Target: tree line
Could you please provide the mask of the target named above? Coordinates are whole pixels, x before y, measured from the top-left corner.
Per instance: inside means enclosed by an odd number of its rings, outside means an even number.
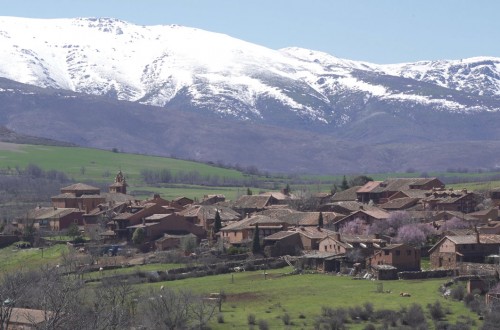
[[[47,330],[70,329],[78,330],[135,329],[206,329],[211,318],[215,315],[222,301],[210,300],[186,290],[176,290],[168,288],[152,289],[140,291],[133,288],[129,282],[115,279],[109,280],[104,278],[96,285],[86,286],[77,273],[68,275],[62,271],[63,265],[61,267],[45,266],[35,271],[18,271],[4,275],[0,280],[0,298],[3,303],[0,306],[0,330],[12,328],[11,322],[15,315],[26,320],[33,329]],[[41,317],[36,317],[28,310],[38,310]]]

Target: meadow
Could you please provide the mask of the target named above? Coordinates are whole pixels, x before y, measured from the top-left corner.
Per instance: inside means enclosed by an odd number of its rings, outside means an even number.
[[[355,280],[350,277],[327,274],[312,274],[292,275],[292,267],[284,268],[242,272],[162,282],[137,284],[133,285],[134,290],[139,294],[152,290],[160,290],[160,286],[177,290],[187,290],[206,297],[211,293],[223,291],[227,297],[222,306],[222,312],[214,316],[211,322],[212,329],[249,329],[248,320],[249,315],[254,316],[256,322],[263,321],[267,323],[270,329],[313,329],[316,318],[321,314],[323,307],[348,309],[357,306],[363,307],[366,303],[372,304],[375,311],[384,309],[399,311],[414,303],[421,304],[430,326],[432,322],[427,306],[439,301],[447,312],[444,321],[454,324],[458,321],[474,320],[476,326],[480,324],[477,316],[469,311],[462,302],[446,299],[439,293],[438,288],[449,279],[379,281],[367,280]],[[0,274],[18,269],[36,269],[47,263],[53,265],[62,262],[62,255],[68,251],[66,245],[54,245],[43,250],[37,249],[16,249],[12,246],[0,249]],[[144,272],[163,271],[185,266],[184,264],[172,264],[154,263],[118,269],[87,273],[82,278],[88,280],[100,280],[107,277]],[[347,324],[348,329],[364,329],[369,322],[357,321]],[[410,292],[412,297],[400,297],[399,292]],[[284,325],[284,318],[288,319],[288,325]],[[376,321],[372,321],[374,325],[379,325]]]
[[[444,299],[437,289],[448,279],[379,281],[363,280],[353,280],[352,277],[320,274],[289,275],[292,269],[288,267],[283,269],[267,270],[267,276],[261,271],[244,272],[150,284],[144,284],[137,287],[141,290],[151,287],[158,289],[162,285],[171,288],[188,290],[205,295],[223,290],[228,299],[222,304],[222,324],[215,319],[211,322],[212,329],[248,329],[248,315],[254,315],[257,320],[263,320],[268,324],[270,329],[312,329],[316,318],[320,315],[323,307],[340,308],[361,307],[366,303],[372,303],[375,311],[385,309],[398,311],[415,303],[420,304],[424,310],[430,326],[432,322],[426,306],[439,301],[447,313],[445,320],[453,325],[458,321],[464,321],[468,316],[472,320],[478,320],[477,316],[469,311],[462,302]],[[364,329],[369,322],[348,323],[348,329]],[[412,297],[400,297],[399,292],[410,292]],[[283,320],[286,313],[290,323],[286,327]],[[379,293],[380,284],[384,289]]]
[[[163,157],[122,153],[116,151],[74,147],[65,147],[38,145],[26,145],[6,143],[0,143],[0,171],[7,173],[16,173],[33,163],[44,171],[55,170],[63,172],[75,182],[98,183],[104,186],[113,182],[114,176],[119,170],[123,171],[129,184],[128,193],[140,199],[148,198],[156,193],[167,199],[173,199],[180,196],[185,196],[198,201],[208,194],[224,194],[227,199],[233,200],[246,193],[247,186],[255,193],[272,190],[279,190],[289,184],[294,192],[329,192],[335,185],[339,186],[343,178],[344,174],[330,175],[286,174],[276,173],[272,174],[257,172],[251,175],[235,169],[223,168],[208,164]],[[493,181],[500,173],[496,172],[466,172],[462,169],[460,173],[447,171],[425,173],[426,175],[459,183],[447,184],[449,188],[487,191],[500,186],[500,180]],[[214,184],[165,183],[147,184],[141,172],[168,170],[172,176],[193,173],[202,178],[213,178],[215,182],[227,182],[223,186]],[[406,173],[382,173],[362,174],[377,180],[384,180],[390,177],[420,177],[422,173]],[[345,175],[348,180],[358,174]]]

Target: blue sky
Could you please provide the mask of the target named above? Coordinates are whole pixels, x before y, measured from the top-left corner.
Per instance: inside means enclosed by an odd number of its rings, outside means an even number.
[[[422,60],[455,59],[477,56],[500,56],[500,18],[500,0],[344,0],[138,0],[21,0],[13,1],[1,0],[0,15],[43,18],[100,17],[112,17],[143,25],[178,24],[225,34],[274,49],[295,46],[323,51],[338,57],[380,63],[395,63]]]

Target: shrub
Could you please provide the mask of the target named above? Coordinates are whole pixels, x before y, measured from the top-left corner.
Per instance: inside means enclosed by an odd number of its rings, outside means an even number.
[[[374,312],[374,308],[373,304],[369,302],[365,302],[363,306],[368,318],[370,318],[372,317]]]
[[[468,293],[464,296],[463,300],[465,305],[468,306],[471,302],[475,300],[474,295],[472,293]]]
[[[224,315],[221,313],[219,313],[217,317],[217,322],[220,323],[224,323]]]
[[[254,314],[248,314],[247,319],[248,324],[251,325],[255,325],[256,323],[256,318]]]
[[[384,323],[386,323],[394,327],[399,319],[399,316],[397,312],[392,310],[384,309],[375,312],[375,316],[374,314],[375,319],[380,320]]]
[[[267,321],[263,320],[259,320],[258,323],[259,330],[267,330],[269,329],[269,325]]]
[[[426,321],[424,313],[422,308],[419,304],[413,303],[403,314],[402,320],[403,324],[411,326],[413,328],[425,329]]]
[[[282,316],[282,320],[285,325],[290,325],[291,321],[291,318],[289,314],[287,313],[286,313]]]
[[[346,329],[345,324],[349,322],[348,313],[347,309],[341,308],[335,309],[328,307],[323,306],[322,309],[322,313],[320,317],[316,319],[315,324],[315,328],[320,329],[335,329],[339,330]]]
[[[431,316],[433,320],[439,320],[445,317],[445,313],[439,301],[437,301],[433,304],[430,304],[427,306],[429,310]]]
[[[84,238],[82,236],[78,236],[74,238],[73,243],[76,244],[81,244],[86,242]]]
[[[465,290],[464,286],[460,285],[458,285],[451,289],[450,295],[452,299],[457,300],[459,301],[464,299],[465,295]]]
[[[375,325],[374,325],[370,323],[371,324],[366,325],[364,328],[364,330],[376,330],[376,329]]]

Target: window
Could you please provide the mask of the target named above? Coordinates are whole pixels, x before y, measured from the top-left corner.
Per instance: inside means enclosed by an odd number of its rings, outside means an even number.
[[[385,255],[389,255],[389,251],[387,250],[383,252],[385,252]]]
[[[395,252],[396,256],[398,256],[402,253],[401,252],[400,250],[396,250],[396,254]]]
[[[411,250],[407,250],[407,256],[411,256],[412,252]]]

